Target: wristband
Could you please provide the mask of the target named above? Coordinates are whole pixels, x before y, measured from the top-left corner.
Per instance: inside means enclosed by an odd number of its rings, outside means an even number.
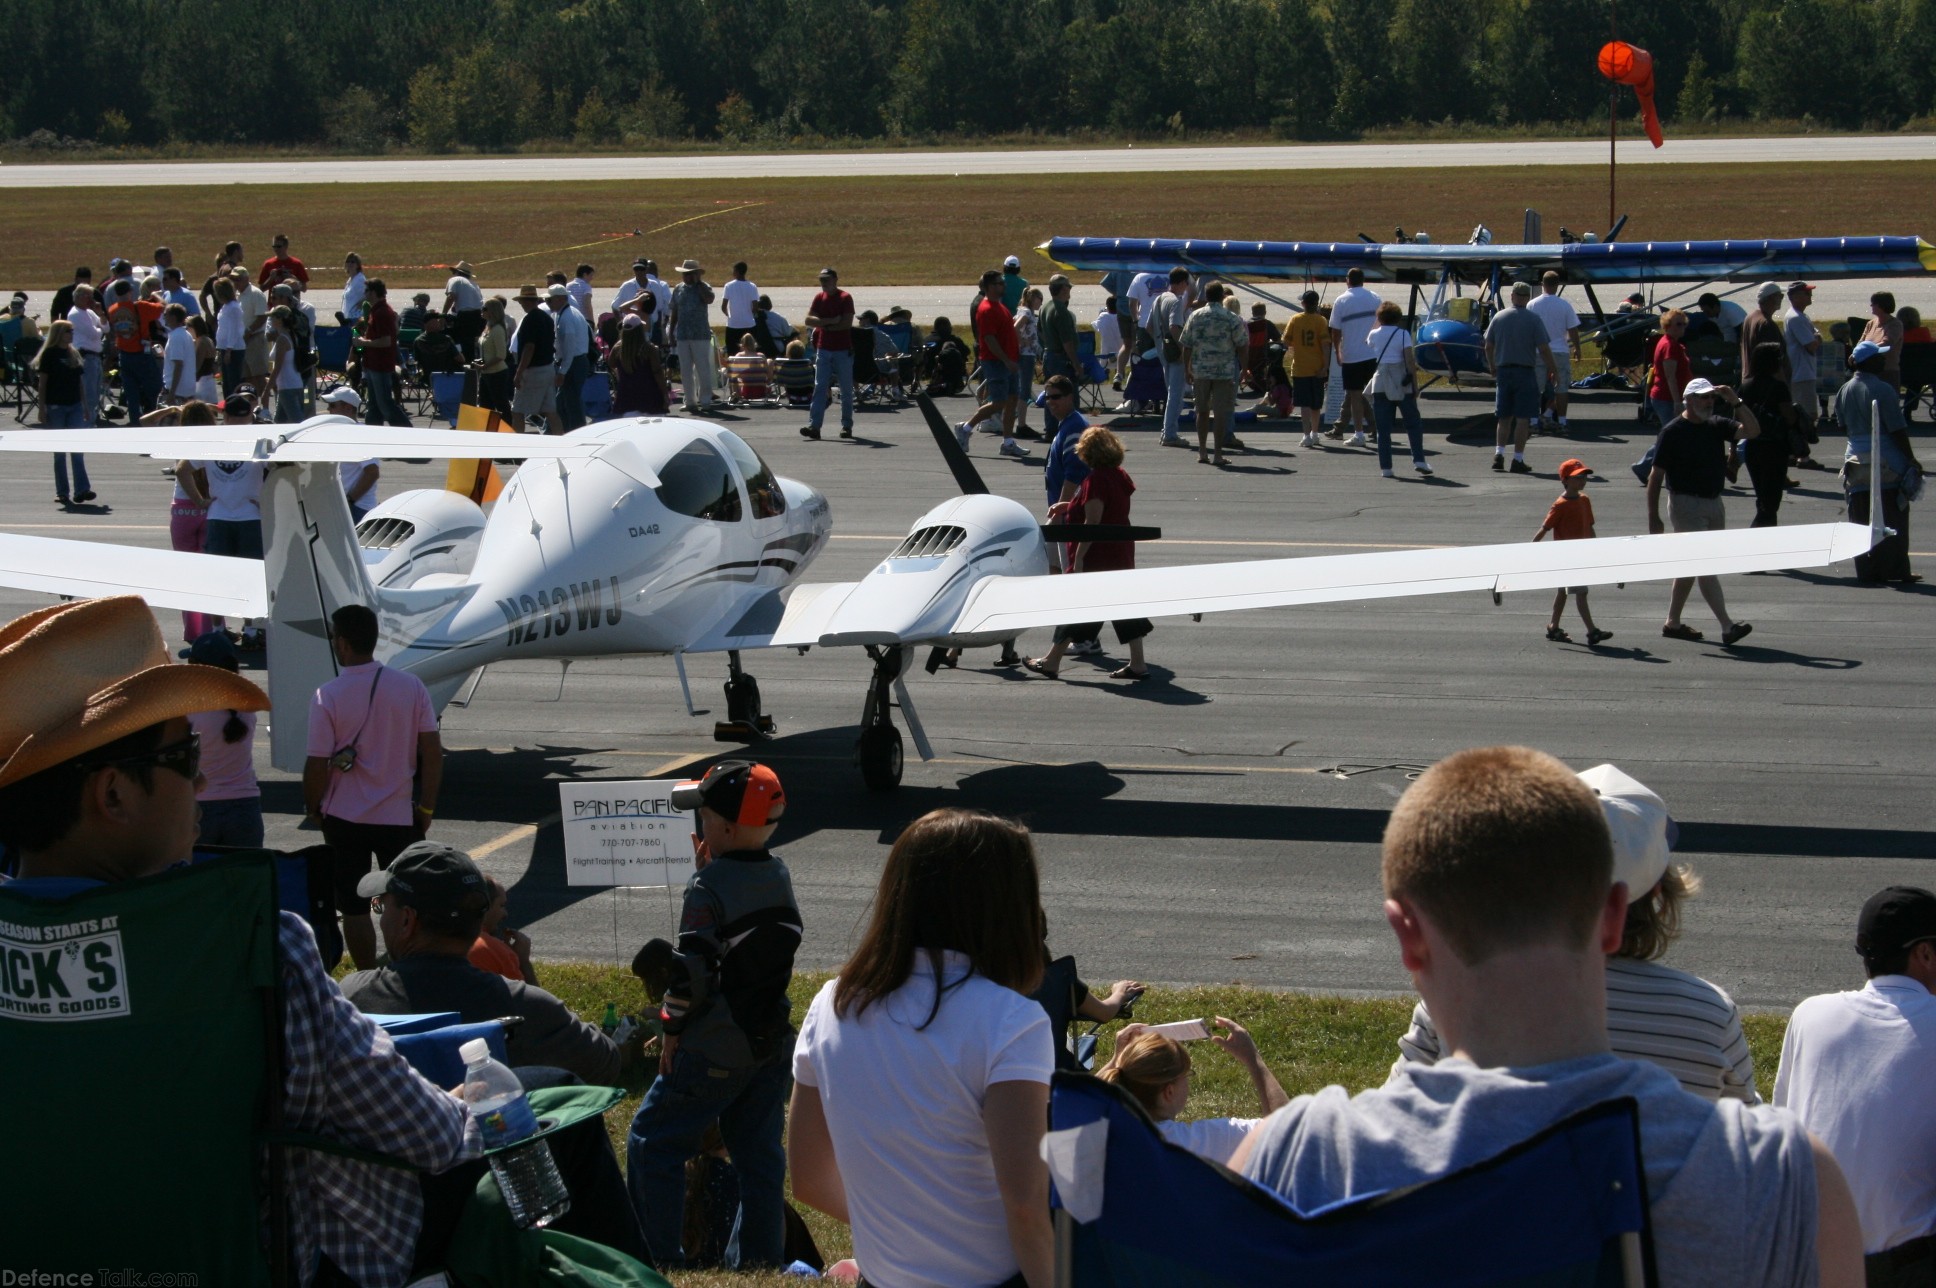
[[[415,806],[415,812],[429,818],[434,818],[434,810],[423,806],[420,804]]]

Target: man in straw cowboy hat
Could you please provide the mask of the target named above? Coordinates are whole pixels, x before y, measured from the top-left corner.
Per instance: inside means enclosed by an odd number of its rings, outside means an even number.
[[[196,834],[199,747],[186,716],[209,709],[264,710],[269,700],[255,684],[218,667],[171,663],[153,613],[141,599],[129,596],[60,604],[25,615],[0,628],[0,839],[18,855],[18,875],[8,889],[30,897],[61,899],[92,887],[133,881],[188,861]],[[480,1152],[463,1103],[415,1074],[382,1031],[346,1003],[321,962],[312,932],[301,916],[283,911],[277,928],[282,990],[282,1038],[288,1070],[283,1089],[285,1127],[371,1145],[429,1172],[442,1171]],[[304,1151],[291,1159],[289,1195],[291,1249],[305,1284],[320,1281],[392,1288],[407,1279],[423,1224],[424,1203],[418,1180],[407,1172]]]

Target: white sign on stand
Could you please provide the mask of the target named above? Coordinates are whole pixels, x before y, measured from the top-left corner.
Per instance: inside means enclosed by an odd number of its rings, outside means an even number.
[[[694,872],[691,836],[698,829],[693,812],[675,810],[670,803],[671,790],[679,780],[560,782],[560,803],[568,886],[682,887]]]

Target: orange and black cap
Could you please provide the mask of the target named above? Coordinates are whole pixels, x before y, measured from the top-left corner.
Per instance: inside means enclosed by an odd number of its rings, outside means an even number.
[[[729,821],[746,827],[761,827],[776,823],[784,812],[785,798],[778,776],[769,767],[749,761],[730,760],[714,763],[701,779],[682,782],[673,788],[670,799],[674,809],[693,810],[703,805]]]

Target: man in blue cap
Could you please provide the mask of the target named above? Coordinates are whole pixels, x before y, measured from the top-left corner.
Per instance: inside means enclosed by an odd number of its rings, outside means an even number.
[[[1883,523],[1891,532],[1854,560],[1857,581],[1866,585],[1910,585],[1922,579],[1910,570],[1906,487],[1912,495],[1920,489],[1922,471],[1909,440],[1896,384],[1884,374],[1890,348],[1865,338],[1850,352],[1851,377],[1835,395],[1834,414],[1848,436],[1842,474],[1850,523],[1868,524],[1877,463],[1871,460],[1872,433],[1878,416],[1880,424],[1880,482]]]

